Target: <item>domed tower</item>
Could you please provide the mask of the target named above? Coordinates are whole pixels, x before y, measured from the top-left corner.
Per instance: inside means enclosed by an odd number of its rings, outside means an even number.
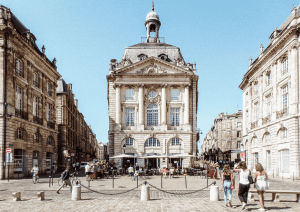
[[[159,15],[154,11],[154,3],[152,0],[152,11],[147,14],[145,24],[147,31],[147,43],[160,43],[159,36],[159,29],[161,25],[161,23],[159,19]],[[155,37],[150,37],[150,32],[155,32]]]

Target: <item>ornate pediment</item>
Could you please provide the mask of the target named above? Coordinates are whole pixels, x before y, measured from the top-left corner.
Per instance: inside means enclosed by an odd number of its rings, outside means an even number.
[[[136,72],[136,73],[141,74],[159,74],[168,73],[168,71],[164,68],[154,63],[151,63],[145,67],[140,69],[137,71]]]

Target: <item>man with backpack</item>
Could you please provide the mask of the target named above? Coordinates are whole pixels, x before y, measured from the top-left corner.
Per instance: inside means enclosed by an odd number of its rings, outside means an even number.
[[[62,178],[61,176],[63,182],[62,184],[56,192],[57,194],[61,194],[59,192],[61,188],[65,185],[69,185],[70,186],[70,190],[72,193],[72,185],[69,179],[70,175],[70,168],[72,168],[68,165],[66,169],[62,174]]]

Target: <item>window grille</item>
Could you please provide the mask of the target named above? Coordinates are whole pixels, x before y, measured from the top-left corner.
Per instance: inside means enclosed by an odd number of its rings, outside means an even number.
[[[180,141],[179,138],[172,138],[172,146],[179,145],[180,145]]]
[[[282,70],[282,75],[283,75],[287,73],[288,73],[288,58],[287,58],[283,61],[282,65],[283,63]]]
[[[180,90],[178,89],[172,89],[171,92],[171,98],[172,102],[174,100],[180,100]]]
[[[21,60],[17,59],[16,60],[16,71],[19,76],[24,77],[24,75],[23,64]]]
[[[159,139],[158,141],[156,138],[149,138],[145,143],[145,147],[159,147],[160,145]]]
[[[33,85],[38,88],[39,88],[39,78],[38,73],[34,72],[34,76]]]
[[[147,126],[152,126],[150,125],[157,126],[158,126],[158,106],[155,104],[152,103],[148,105],[147,110]]]
[[[126,146],[133,146],[133,138],[126,138]]]
[[[134,93],[135,95],[134,89],[126,89],[126,100],[134,100]]]
[[[49,83],[47,83],[47,92],[49,96],[52,96],[52,85]]]
[[[171,126],[179,126],[180,124],[180,108],[171,108]]]
[[[286,86],[282,88],[282,105],[283,109],[288,108],[288,85],[286,85]]]
[[[135,126],[135,108],[126,108],[125,112],[126,126]]]

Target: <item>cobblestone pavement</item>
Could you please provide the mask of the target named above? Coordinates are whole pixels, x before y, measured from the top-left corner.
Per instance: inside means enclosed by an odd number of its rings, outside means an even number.
[[[0,211],[69,211],[160,211],[241,211],[241,204],[237,196],[237,188],[233,192],[233,201],[234,208],[226,208],[223,199],[223,192],[220,190],[220,202],[209,202],[209,190],[204,190],[193,194],[183,195],[176,195],[164,193],[153,188],[150,190],[151,201],[140,201],[140,188],[124,194],[118,195],[104,195],[92,192],[82,187],[82,201],[72,201],[69,188],[65,188],[61,190],[61,194],[54,193],[58,187],[57,182],[58,178],[54,178],[54,185],[49,188],[49,179],[44,178],[37,184],[33,184],[31,179],[14,180],[6,181],[0,181]],[[113,179],[102,179],[91,181],[90,186],[91,189],[105,193],[115,193],[124,191],[136,187],[137,182],[130,180],[128,176],[119,177],[114,180],[114,188],[112,188]],[[185,187],[185,179],[183,175],[178,178],[168,179],[163,179],[163,189],[177,193],[187,192],[200,189],[206,186],[207,182],[206,179],[195,178],[187,175],[187,190]],[[268,210],[277,211],[300,211],[300,204],[296,202],[296,195],[281,195],[281,203],[275,203],[271,202],[271,193],[265,196],[266,201],[265,206]],[[280,179],[276,178],[270,180],[270,189],[291,190],[300,190],[300,181],[293,182],[288,179]],[[147,179],[149,183],[159,188],[161,187],[161,176],[154,176]],[[257,195],[255,195],[256,201],[247,206],[248,211],[257,211],[260,207]],[[22,201],[12,202],[12,192],[21,191],[21,197]],[[45,201],[37,201],[37,191],[45,191]],[[84,178],[80,178],[84,186],[88,185]],[[220,180],[217,180],[217,186],[221,185]],[[212,183],[214,180],[209,179],[208,184]],[[144,181],[139,180],[139,185]]]

